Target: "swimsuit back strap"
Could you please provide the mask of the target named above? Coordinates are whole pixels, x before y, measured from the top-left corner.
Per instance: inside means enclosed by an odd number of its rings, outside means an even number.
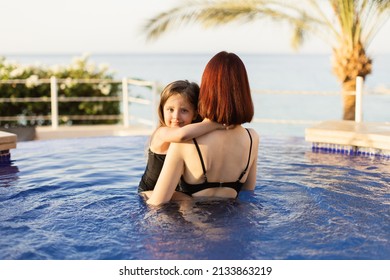
[[[242,178],[246,173],[250,163],[250,160],[252,148],[252,137],[248,129],[246,128],[245,128],[248,133],[250,140],[250,146],[248,159],[247,164],[244,170],[241,174],[237,181],[240,181]]]
[[[203,175],[205,180],[206,183],[207,181],[207,179],[206,170],[203,158],[198,144],[195,138],[194,137],[193,141],[196,147],[201,163],[203,171]]]

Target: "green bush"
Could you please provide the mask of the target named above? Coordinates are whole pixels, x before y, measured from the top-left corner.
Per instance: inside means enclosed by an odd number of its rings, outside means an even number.
[[[0,81],[15,80],[24,79],[25,83],[0,84],[0,98],[18,98],[41,97],[47,98],[47,102],[0,102],[0,116],[19,116],[17,121],[0,121],[0,126],[18,126],[25,125],[29,126],[42,125],[50,125],[52,121],[42,118],[51,114],[50,91],[50,83],[42,83],[42,79],[48,80],[52,75],[62,81],[58,83],[58,97],[89,97],[118,96],[120,84],[107,81],[103,81],[99,83],[78,83],[74,80],[79,79],[89,80],[96,79],[113,80],[113,74],[109,70],[107,66],[98,66],[88,61],[89,56],[81,56],[73,59],[72,63],[68,66],[54,66],[50,67],[42,66],[26,66],[7,61],[5,58],[0,57]],[[120,101],[98,102],[83,102],[59,102],[58,107],[58,114],[61,116],[70,115],[81,115],[85,116],[96,115],[120,115]],[[59,124],[113,124],[119,122],[116,120],[72,120],[66,117],[59,117]],[[26,117],[34,116],[33,120],[26,120]]]

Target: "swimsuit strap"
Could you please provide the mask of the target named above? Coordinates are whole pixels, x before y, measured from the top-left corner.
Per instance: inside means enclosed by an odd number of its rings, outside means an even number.
[[[249,136],[250,140],[250,146],[248,159],[247,164],[244,170],[239,177],[237,181],[238,183],[246,173],[250,163],[250,160],[252,148],[252,137],[248,129],[246,128],[245,128]],[[194,137],[193,141],[196,147],[201,163],[203,171],[203,175],[205,180],[205,182],[207,182],[207,178],[205,165],[204,162],[199,146],[195,138]]]
[[[203,171],[203,175],[205,180],[205,182],[207,182],[207,178],[205,165],[203,159],[200,149],[197,142],[195,138],[194,137],[193,141],[196,147],[201,163]]]
[[[250,146],[248,159],[247,164],[244,170],[241,174],[237,181],[240,181],[242,178],[246,173],[250,163],[250,159],[252,148],[252,137],[248,129],[246,128],[245,128],[248,133],[250,140]]]

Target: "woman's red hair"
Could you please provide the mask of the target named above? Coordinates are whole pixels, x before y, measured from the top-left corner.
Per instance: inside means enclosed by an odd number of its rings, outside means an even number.
[[[233,124],[241,124],[252,121],[254,110],[247,73],[244,64],[237,55],[223,51],[215,55],[207,64],[203,73],[200,90],[198,107],[199,113],[203,118],[207,118],[219,123],[230,125]]]

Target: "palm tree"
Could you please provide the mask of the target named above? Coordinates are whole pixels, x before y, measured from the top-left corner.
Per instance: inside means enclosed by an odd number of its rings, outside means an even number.
[[[270,19],[280,22],[287,22],[292,28],[292,47],[297,50],[310,35],[317,35],[331,46],[333,53],[333,71],[341,84],[343,96],[343,120],[351,120],[355,119],[355,95],[351,94],[355,89],[357,75],[364,78],[371,73],[372,65],[372,60],[368,55],[366,51],[373,39],[390,15],[390,0],[331,0],[325,1],[315,0],[292,1],[280,0],[188,0],[183,2],[178,6],[159,14],[148,22],[144,29],[148,39],[155,39],[167,31],[184,23],[200,23],[207,28],[235,21],[247,22],[264,19]]]

